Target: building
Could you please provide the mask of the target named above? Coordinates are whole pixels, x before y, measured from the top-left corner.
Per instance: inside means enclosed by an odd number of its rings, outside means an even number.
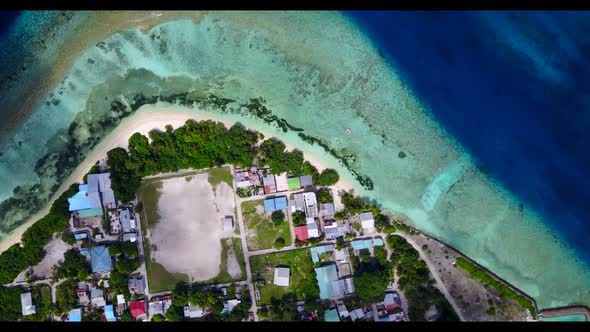
[[[335,214],[335,207],[333,203],[323,203],[325,204],[321,204],[321,213],[323,218],[329,219],[334,218]]]
[[[144,279],[142,276],[136,277],[138,276],[133,276],[129,278],[128,284],[128,288],[130,293],[133,294],[143,295],[145,292],[145,288],[146,288]]]
[[[264,193],[267,194],[278,192],[277,191],[275,180],[275,176],[271,174],[267,174],[267,176],[263,177],[263,183]]]
[[[125,298],[123,294],[118,294],[116,298],[117,300],[117,312],[119,315],[123,315],[122,314],[125,309],[125,305],[126,303]]]
[[[301,193],[304,203],[304,211],[306,215],[306,217],[310,218],[314,218],[318,217],[318,212],[317,199],[315,193],[311,192]]]
[[[104,296],[104,292],[100,289],[94,287],[91,291],[91,303],[92,307],[97,308],[105,307],[106,303]]]
[[[135,232],[132,232],[128,233],[124,233],[123,236],[123,241],[136,242],[137,240],[137,234]]]
[[[223,231],[225,232],[229,232],[233,231],[234,224],[233,223],[233,217],[231,216],[226,216],[224,217],[223,226]]]
[[[109,252],[108,247],[104,246],[96,246],[91,249],[91,257],[92,273],[107,273],[113,270],[113,266],[112,261]]]
[[[275,175],[276,191],[279,192],[285,191],[289,190],[288,182],[286,172],[285,172],[278,175]]]
[[[184,317],[187,318],[198,318],[203,317],[204,313],[203,309],[199,307],[190,305],[184,307]]]
[[[357,251],[365,249],[369,249],[373,247],[374,246],[383,246],[383,242],[381,238],[375,237],[377,238],[361,239],[356,239],[351,242],[351,247],[352,245],[353,250]]]
[[[25,316],[32,315],[36,313],[36,310],[35,305],[32,304],[32,296],[31,292],[26,292],[28,293],[21,293],[21,303],[22,315]]]
[[[350,259],[349,251],[348,248],[342,248],[344,249],[335,250],[334,253],[335,258],[336,262],[341,263],[345,263],[349,261]]]
[[[389,292],[385,294],[384,303],[386,310],[393,310],[396,308],[400,308],[401,306],[401,300],[399,294],[396,292]]]
[[[237,305],[241,303],[241,301],[237,299],[230,299],[232,300],[224,301],[224,307],[221,313],[224,314],[230,314]]]
[[[316,277],[320,291],[320,299],[330,299],[335,297],[339,294],[334,294],[334,290],[332,286],[333,282],[338,280],[338,276],[335,264],[331,264],[317,268],[314,268],[316,273]]]
[[[90,302],[87,291],[87,286],[86,282],[82,281],[78,283],[77,291],[77,295],[79,300],[80,305],[85,306],[89,304]]]
[[[102,206],[106,209],[113,209],[117,207],[116,201],[114,195],[114,193],[111,187],[110,173],[103,173],[99,174],[92,174],[88,175],[88,193],[99,193],[102,201]]]
[[[372,212],[367,212],[360,214],[360,218],[363,231],[364,230],[369,230],[369,231],[374,229],[374,220]]]
[[[285,267],[276,267],[274,271],[274,282],[273,280],[274,285],[286,287],[290,286],[289,285],[289,283],[290,269]]]
[[[306,224],[308,236],[310,238],[316,238],[320,237],[320,232],[317,224],[314,219],[315,218],[306,218],[307,224]]]
[[[69,207],[69,212],[78,212],[81,218],[96,216],[100,216],[103,214],[102,205],[100,200],[100,196],[98,192],[92,192],[88,190],[89,185],[78,185],[78,191],[75,195],[68,199]]]
[[[339,312],[335,309],[333,309],[325,311],[325,321],[328,322],[339,322],[340,320],[338,313]]]
[[[343,301],[336,301],[336,306],[339,316],[341,319],[349,317],[349,313]]]
[[[344,235],[342,231],[338,226],[338,224],[334,222],[332,223],[327,223],[327,221],[324,225],[324,230],[325,238],[328,240],[336,239],[337,237],[342,236]]]
[[[293,199],[291,203],[292,207],[291,212],[293,213],[296,211],[301,211],[305,213],[305,205],[303,197],[303,193],[298,193],[293,196]]]
[[[73,309],[69,311],[67,320],[65,321],[72,322],[81,322],[82,320],[82,308],[76,308],[78,309]]]
[[[136,224],[134,219],[131,214],[131,212],[127,209],[122,209],[119,213],[119,217],[121,224],[122,229],[124,233],[134,232],[136,228]]]
[[[287,203],[287,199],[284,195],[279,197],[272,198],[268,198],[264,200],[264,204],[265,212],[272,212],[278,210],[286,209],[288,207]]]
[[[236,182],[236,187],[239,188],[248,188],[252,186],[252,184],[249,180],[246,180],[242,181]]]
[[[86,231],[82,231],[84,232],[75,232],[74,235],[75,240],[80,241],[81,241],[88,238],[88,232]]]
[[[146,301],[143,300],[139,301],[135,301],[130,303],[129,305],[131,316],[136,319],[139,318],[145,318],[147,317],[146,312],[146,307],[145,302]]]
[[[352,321],[361,320],[365,318],[365,313],[362,309],[358,308],[360,309],[356,309],[350,312],[350,316],[352,320]]]
[[[301,188],[300,181],[299,177],[290,177],[292,178],[288,178],[287,182],[288,184],[288,188],[291,192],[291,190],[296,190]]]
[[[106,305],[104,311],[104,315],[106,320],[110,322],[116,321],[116,319],[114,313],[113,306],[112,304],[110,305]]]
[[[313,179],[311,175],[303,175],[299,177],[300,187],[309,187],[313,185]]]
[[[159,314],[164,316],[172,304],[172,299],[170,295],[169,295],[161,297],[153,298],[152,297],[152,302],[149,303],[149,312],[151,316]]]
[[[335,247],[332,243],[327,245],[321,245],[314,247],[310,248],[310,251],[313,263],[318,263],[320,262],[319,255],[325,253],[329,253],[334,251]]]
[[[304,242],[309,238],[308,232],[307,229],[307,225],[301,225],[303,226],[298,226],[294,228],[295,233],[297,240]]]

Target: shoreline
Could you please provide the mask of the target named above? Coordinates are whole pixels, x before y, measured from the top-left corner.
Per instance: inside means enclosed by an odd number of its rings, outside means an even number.
[[[223,123],[228,129],[237,122],[244,123],[241,121],[229,119],[198,109],[192,109],[187,107],[172,105],[158,104],[154,105],[145,105],[141,107],[131,116],[125,119],[93,149],[84,160],[62,184],[57,191],[47,203],[44,208],[33,215],[24,223],[5,236],[0,243],[0,253],[5,251],[11,246],[19,242],[24,232],[33,224],[48,213],[55,199],[65,191],[71,184],[82,182],[84,176],[97,161],[105,158],[108,151],[116,147],[128,148],[128,138],[137,132],[147,136],[152,129],[164,129],[166,125],[171,125],[176,128],[182,125],[189,119],[200,121],[211,120]],[[245,127],[263,134],[265,138],[276,137],[285,143],[287,150],[299,149],[304,153],[304,158],[317,168],[320,172],[326,168],[339,168],[302,146],[297,146],[293,143],[278,135],[274,135],[267,130],[257,128],[244,124]],[[334,186],[337,190],[348,191],[355,191],[351,181],[339,172],[341,180]]]

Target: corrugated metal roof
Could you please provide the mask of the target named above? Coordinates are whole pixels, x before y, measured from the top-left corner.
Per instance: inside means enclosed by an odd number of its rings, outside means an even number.
[[[276,197],[274,202],[275,204],[275,208],[278,209],[285,209],[288,207],[287,198],[284,196],[280,197]]]
[[[320,298],[325,299],[332,298],[333,296],[332,281],[338,280],[337,270],[334,264],[329,265],[314,269],[316,273],[316,277],[320,291]]]
[[[313,185],[313,181],[312,176],[308,175],[303,175],[299,177],[300,185],[301,186],[309,186]]]
[[[264,200],[264,208],[266,212],[271,212],[276,210],[275,205],[275,200],[271,198]]]
[[[108,272],[112,270],[112,263],[111,258],[109,254],[108,247],[104,246],[97,246],[92,248],[91,252],[91,256],[92,268],[93,273],[102,272]]]
[[[107,305],[104,307],[105,317],[107,320],[108,321],[116,321],[116,317],[115,319],[113,308],[113,305]]]

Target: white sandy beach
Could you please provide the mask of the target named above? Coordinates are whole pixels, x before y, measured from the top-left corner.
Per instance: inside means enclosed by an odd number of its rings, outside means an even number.
[[[164,130],[166,125],[171,125],[175,128],[182,126],[189,119],[198,121],[211,120],[221,122],[228,128],[238,122],[209,112],[205,113],[195,109],[167,104],[159,104],[157,105],[146,105],[137,110],[135,114],[125,119],[108,135],[101,141],[65,181],[44,209],[35,214],[25,223],[6,236],[0,243],[0,253],[14,244],[19,242],[23,233],[36,221],[48,213],[54,198],[59,196],[73,183],[81,183],[84,176],[97,161],[106,157],[108,151],[116,147],[127,148],[128,140],[136,131],[146,135],[153,129],[159,129]],[[283,141],[289,150],[296,148],[303,151],[305,159],[312,163],[320,171],[326,168],[338,168],[336,160],[329,156],[334,162],[328,161],[309,151],[309,145],[305,143],[297,144],[277,135],[273,135],[263,128],[249,128],[260,132],[267,138],[275,136]],[[333,187],[338,190],[351,191],[353,187],[350,180],[342,176],[340,181]]]

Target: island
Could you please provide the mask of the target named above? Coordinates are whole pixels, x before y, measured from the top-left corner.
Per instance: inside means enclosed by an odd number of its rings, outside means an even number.
[[[146,136],[137,131],[128,138],[127,148],[115,147],[89,165],[82,164],[85,174],[79,183],[71,183],[53,202],[47,214],[32,224],[23,234],[21,240],[0,255],[0,320],[45,321],[201,321],[426,321],[537,320],[539,316],[534,300],[453,248],[407,225],[390,211],[381,209],[378,203],[357,195],[335,169],[315,166],[322,163],[277,139],[235,123],[230,126],[218,121],[189,119],[183,124],[150,130]]]

